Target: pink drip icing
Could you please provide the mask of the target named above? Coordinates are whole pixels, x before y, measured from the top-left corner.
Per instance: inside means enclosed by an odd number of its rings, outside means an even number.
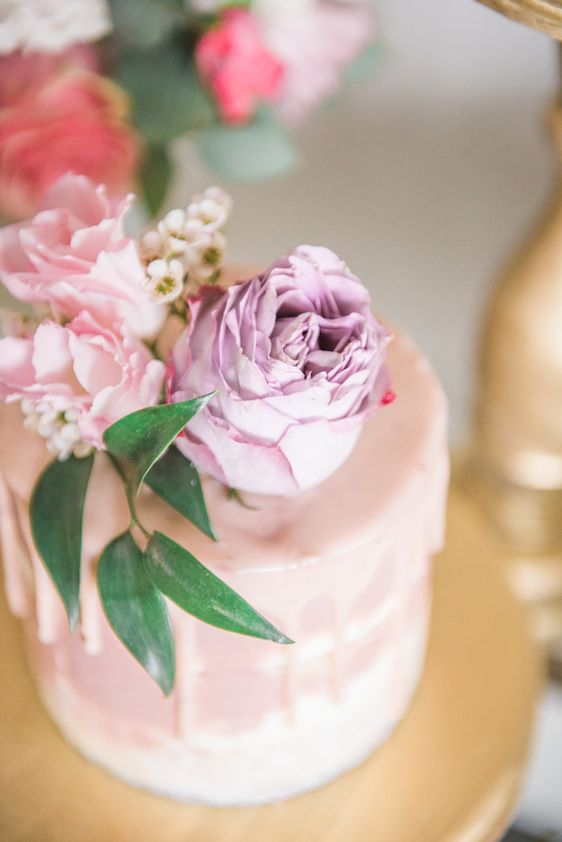
[[[30,576],[30,563],[29,558],[17,519],[14,501],[3,479],[0,474],[0,544],[5,575],[5,587],[9,608],[15,616],[23,618],[27,617],[31,610],[31,602],[30,587],[25,578],[26,569]]]
[[[56,644],[64,625],[64,612],[58,595],[41,560],[34,550],[30,553],[35,577],[35,604],[37,627],[37,635],[40,642],[46,645]]]
[[[344,616],[344,611],[341,610],[341,606],[336,603],[334,603],[334,612],[333,645],[331,656],[331,679],[330,684],[332,697],[334,702],[338,702],[342,699],[344,683],[343,666],[342,660],[345,647],[344,634],[345,621]]]
[[[82,577],[80,598],[81,616],[80,629],[84,644],[85,651],[90,655],[99,655],[102,650],[102,635],[100,606],[97,589],[95,564],[84,562],[82,566]]]
[[[32,567],[35,591],[35,610],[37,626],[37,635],[40,642],[47,645],[56,643],[65,627],[66,621],[63,605],[51,579],[45,567],[36,550],[31,534],[28,506],[21,500],[17,500],[18,512],[18,517]]]
[[[184,615],[174,625],[176,652],[176,672],[174,696],[174,729],[177,737],[184,744],[190,741],[196,714],[194,686],[195,673],[195,647],[193,621],[188,617]]]
[[[299,694],[298,681],[298,653],[295,645],[290,645],[286,647],[285,654],[284,689],[284,703],[287,723],[292,726],[296,725],[298,713],[298,698]]]

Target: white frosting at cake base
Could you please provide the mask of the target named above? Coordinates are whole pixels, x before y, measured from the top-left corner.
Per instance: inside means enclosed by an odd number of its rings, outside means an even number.
[[[312,696],[300,707],[298,721],[292,724],[274,717],[254,730],[234,739],[217,736],[186,743],[172,739],[164,740],[154,735],[145,735],[146,743],[140,744],[136,735],[111,727],[63,678],[58,679],[57,686],[42,686],[42,697],[45,705],[65,736],[84,756],[130,784],[179,801],[198,802],[220,806],[240,806],[277,801],[319,787],[362,762],[387,739],[408,708],[422,670],[425,648],[425,634],[418,628],[408,640],[408,651],[401,654],[403,682],[397,694],[388,695],[396,653],[389,651],[382,654],[374,669],[363,675],[337,703]]]

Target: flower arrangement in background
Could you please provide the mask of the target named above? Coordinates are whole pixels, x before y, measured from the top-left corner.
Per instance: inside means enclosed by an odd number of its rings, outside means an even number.
[[[0,0],[0,215],[19,219],[36,211],[46,191],[63,173],[71,171],[105,183],[116,195],[137,183],[152,213],[160,208],[172,173],[170,145],[176,137],[189,135],[205,163],[223,178],[253,180],[276,175],[291,167],[297,157],[287,129],[343,86],[349,68],[372,48],[374,25],[370,0],[159,0]]]
[[[232,207],[229,195],[211,187],[182,209],[174,209],[137,241],[126,234],[122,223],[133,198],[114,198],[84,176],[66,175],[50,190],[38,215],[0,230],[0,278],[14,298],[30,306],[31,315],[3,314],[0,344],[0,401],[20,406],[24,428],[45,440],[47,465],[38,478],[29,507],[34,544],[59,593],[73,629],[79,620],[83,507],[95,459],[107,460],[122,482],[130,513],[130,528],[111,539],[98,562],[100,599],[113,630],[166,694],[173,689],[175,669],[174,639],[164,596],[198,618],[219,628],[285,644],[292,642],[180,544],[140,523],[135,499],[144,484],[212,540],[216,540],[198,471],[224,486],[224,494],[239,498],[239,492],[292,497],[322,482],[347,459],[367,418],[392,400],[385,363],[389,332],[372,316],[367,288],[330,249],[302,245],[254,276],[228,284],[224,281],[225,227]],[[151,621],[139,631],[134,617],[150,615]]]

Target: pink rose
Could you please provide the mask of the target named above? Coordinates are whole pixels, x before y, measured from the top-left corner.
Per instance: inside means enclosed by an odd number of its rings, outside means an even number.
[[[354,446],[366,417],[386,400],[387,378],[384,363],[389,334],[371,314],[368,291],[333,252],[325,248],[302,246],[276,262],[261,275],[235,285],[225,292],[207,287],[193,307],[191,323],[179,339],[172,353],[170,398],[174,402],[216,390],[217,394],[195,418],[177,441],[178,448],[202,470],[235,489],[265,494],[292,495],[320,483],[342,464]]]
[[[97,52],[92,46],[78,45],[61,53],[23,52],[18,50],[7,55],[0,55],[0,109],[26,101],[31,102],[46,85],[64,74],[81,70],[96,73],[101,70]]]
[[[110,327],[123,319],[131,332],[140,337],[151,337],[159,330],[165,317],[165,308],[152,300],[142,286],[146,276],[134,240],[123,233],[123,218],[134,197],[118,200],[109,198],[104,187],[96,186],[83,176],[65,176],[49,193],[44,204],[45,209],[28,222],[12,225],[0,230],[0,279],[16,299],[35,304],[48,305],[65,318],[72,318],[85,309],[102,325]]]
[[[266,47],[258,24],[253,14],[245,9],[232,9],[224,12],[218,25],[207,32],[200,38],[196,46],[196,62],[203,80],[208,84],[216,98],[221,116],[228,123],[237,123],[246,121],[252,117],[259,101],[274,99],[279,92],[283,76],[283,65]]]
[[[165,367],[162,362],[155,360],[140,340],[126,334],[121,336],[97,324],[89,314],[83,313],[64,326],[51,321],[41,323],[30,337],[10,336],[0,339],[0,400],[8,402],[23,399],[22,405],[28,416],[28,426],[33,426],[49,440],[50,449],[61,456],[68,456],[75,446],[85,443],[101,449],[103,432],[113,422],[133,411],[159,402]]]
[[[40,86],[33,84],[23,93],[9,65],[11,82],[0,85],[0,130],[0,211],[13,218],[20,218],[35,213],[47,191],[64,173],[73,172],[86,175],[96,182],[106,184],[111,192],[118,193],[129,188],[134,178],[140,154],[140,142],[126,122],[128,105],[125,95],[119,88],[101,76],[81,70],[67,69],[69,65],[32,54],[19,58],[16,69],[25,81],[37,81],[41,68],[52,69]]]

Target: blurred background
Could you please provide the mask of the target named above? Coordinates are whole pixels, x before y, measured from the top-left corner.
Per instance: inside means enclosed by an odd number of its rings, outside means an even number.
[[[461,441],[467,430],[473,374],[474,345],[486,296],[501,265],[519,243],[545,202],[555,168],[548,137],[543,130],[545,108],[556,87],[557,53],[551,39],[500,17],[471,0],[378,0],[379,26],[383,44],[379,67],[368,79],[347,88],[341,98],[311,114],[297,130],[297,144],[301,152],[301,166],[284,177],[251,185],[229,185],[237,208],[229,224],[229,242],[233,259],[265,263],[300,242],[324,243],[335,249],[371,288],[376,309],[410,331],[431,358],[447,388],[451,403],[453,442]],[[217,176],[205,172],[196,156],[180,141],[175,148],[179,171],[165,206],[182,206],[193,188],[211,183]]]
[[[499,270],[533,225],[547,201],[555,172],[555,157],[545,128],[545,112],[557,86],[558,63],[556,49],[549,38],[509,21],[470,0],[378,0],[379,20],[384,45],[378,71],[305,121],[297,133],[302,155],[300,168],[278,180],[232,187],[236,210],[228,229],[233,259],[265,263],[299,242],[323,243],[334,248],[370,287],[377,310],[408,330],[429,355],[445,385],[450,399],[452,444],[459,447],[467,438],[470,423],[477,341],[485,304]],[[553,686],[547,693],[539,716],[534,754],[517,826],[540,834],[562,832],[560,780],[562,773],[562,693]],[[181,141],[176,148],[179,169],[167,206],[181,205],[190,191],[213,180]]]
[[[302,162],[290,175],[256,184],[230,185],[236,209],[228,228],[231,260],[265,264],[300,242],[331,246],[370,287],[377,312],[405,328],[426,351],[444,383],[450,400],[452,444],[460,447],[469,435],[477,342],[483,310],[500,268],[520,242],[547,200],[556,169],[553,151],[544,128],[546,108],[556,89],[558,73],[557,51],[551,39],[498,16],[471,0],[378,0],[380,35],[383,43],[377,71],[310,116],[296,131]],[[517,825],[539,833],[562,831],[562,802],[559,782],[562,775],[562,691],[549,688],[539,716],[534,753]],[[178,141],[173,148],[178,168],[164,207],[183,206],[193,191],[216,181],[185,141]]]

